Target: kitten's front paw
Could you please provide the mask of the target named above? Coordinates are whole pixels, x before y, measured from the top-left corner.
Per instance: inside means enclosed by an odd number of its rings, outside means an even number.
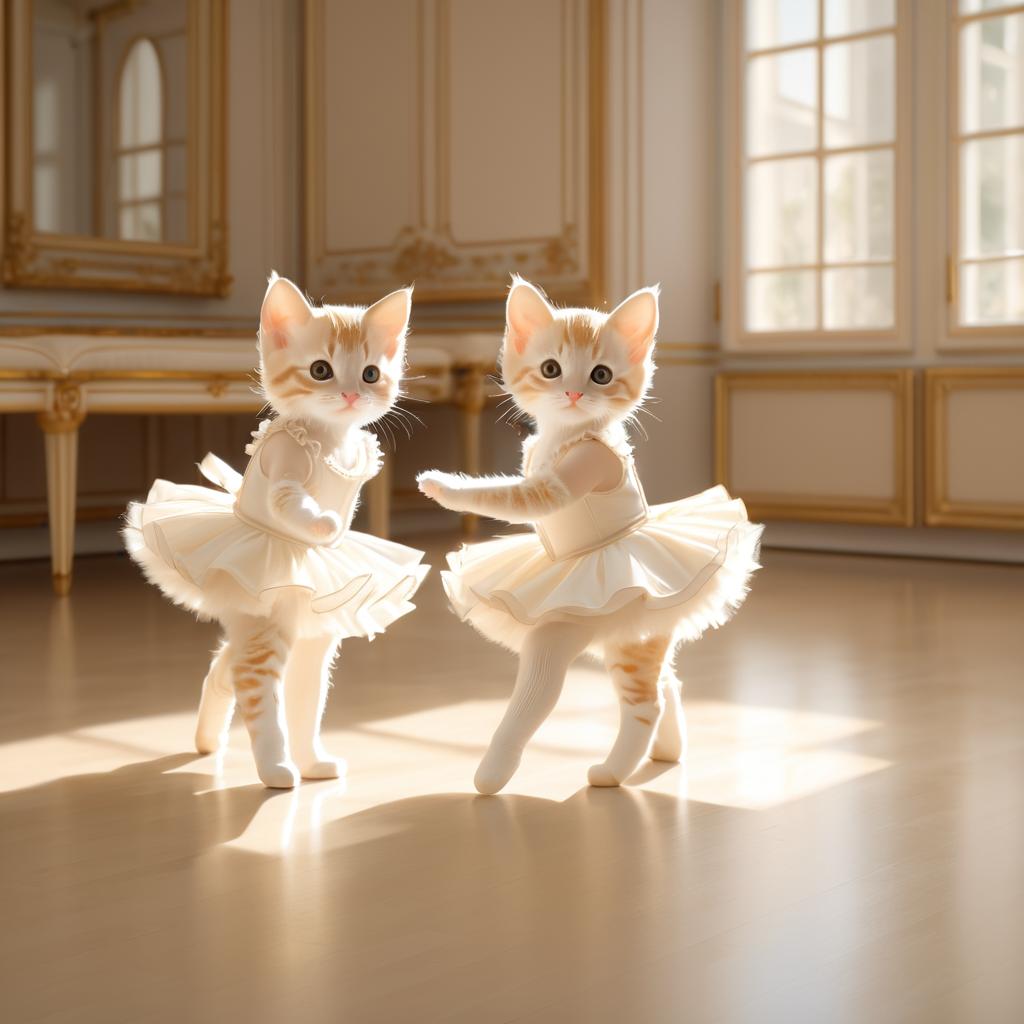
[[[455,495],[457,493],[451,485],[452,476],[439,471],[426,471],[418,475],[417,480],[418,487],[421,493],[447,508],[458,511]]]
[[[332,511],[326,509],[313,519],[311,526],[312,533],[321,541],[329,543],[336,539],[343,529],[343,523],[340,517]]]

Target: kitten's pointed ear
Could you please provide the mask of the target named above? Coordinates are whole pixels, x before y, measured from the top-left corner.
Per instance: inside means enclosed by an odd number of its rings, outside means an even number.
[[[379,300],[367,309],[363,316],[364,331],[368,341],[382,350],[388,359],[393,359],[404,342],[410,319],[413,287],[398,289]]]
[[[506,310],[507,338],[518,354],[522,354],[531,337],[540,329],[550,324],[554,318],[554,312],[539,289],[518,276],[513,276],[513,283],[508,296]]]
[[[659,304],[658,300],[660,285],[638,290],[616,307],[609,316],[606,326],[612,328],[628,345],[630,363],[641,363],[650,352],[657,332],[659,321]]]
[[[277,349],[285,349],[289,341],[289,332],[295,328],[305,325],[313,317],[313,311],[300,291],[292,282],[272,271],[260,313],[261,343]]]

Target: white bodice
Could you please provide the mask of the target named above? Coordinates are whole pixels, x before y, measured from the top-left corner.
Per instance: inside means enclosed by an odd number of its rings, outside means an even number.
[[[361,486],[380,470],[380,457],[375,436],[360,430],[352,466],[344,465],[329,456],[322,455],[320,444],[307,436],[303,429],[290,423],[278,426],[278,420],[269,427],[262,429],[249,449],[251,457],[236,495],[235,514],[244,522],[278,536],[308,544],[323,544],[313,537],[292,532],[273,514],[270,504],[271,483],[264,470],[261,458],[262,449],[268,438],[284,429],[296,443],[296,456],[300,460],[295,469],[295,477],[322,509],[334,511],[342,520],[346,531],[350,526],[356,510]],[[344,535],[344,531],[332,544],[337,545]]]
[[[591,492],[567,506],[536,521],[534,528],[548,555],[555,560],[578,556],[601,547],[629,534],[644,524],[648,517],[648,505],[631,456],[622,454],[600,437],[588,435],[581,440],[596,440],[608,447],[620,462],[622,470],[619,482],[608,490]],[[567,447],[554,461],[553,466],[569,451]]]

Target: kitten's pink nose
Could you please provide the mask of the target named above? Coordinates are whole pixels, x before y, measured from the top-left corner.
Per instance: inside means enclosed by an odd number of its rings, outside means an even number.
[[[576,391],[566,391],[565,394],[570,400],[571,404],[575,405],[578,401],[582,395],[582,392]]]
[[[358,393],[352,393],[342,392],[342,396],[347,402],[349,409],[355,404],[359,397]]]

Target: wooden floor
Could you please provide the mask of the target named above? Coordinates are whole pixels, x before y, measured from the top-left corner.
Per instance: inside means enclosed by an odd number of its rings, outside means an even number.
[[[584,786],[586,769],[611,743],[616,709],[597,670],[582,664],[504,796],[483,799],[472,792],[472,773],[510,688],[514,661],[459,624],[444,608],[436,573],[425,584],[420,609],[376,642],[347,644],[324,728],[331,748],[350,759],[349,779],[273,794],[259,786],[241,733],[220,760],[190,753],[194,705],[215,632],[165,603],[124,558],[82,559],[71,599],[54,600],[43,563],[0,566],[3,637],[0,672],[0,1020],[14,1022],[589,1022],[982,1023],[1024,1021],[1024,569],[770,552],[747,606],[734,623],[681,653],[692,750],[686,768],[647,765],[625,789],[598,792]]]

